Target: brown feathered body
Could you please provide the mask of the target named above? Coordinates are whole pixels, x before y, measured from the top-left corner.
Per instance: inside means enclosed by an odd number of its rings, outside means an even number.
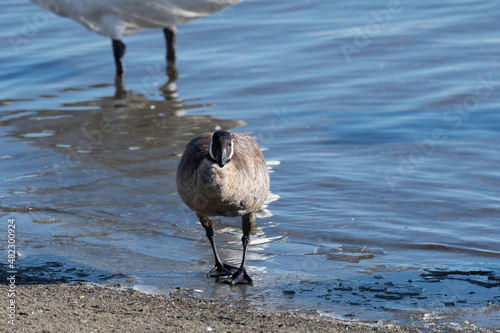
[[[204,133],[191,140],[187,145],[178,167],[176,177],[178,193],[186,205],[196,213],[203,216],[225,216],[229,217],[242,216],[258,210],[264,202],[269,191],[270,182],[268,169],[263,156],[256,141],[248,135],[241,133],[231,133],[233,141],[233,155],[228,163],[221,168],[210,156],[208,152],[212,133]]]

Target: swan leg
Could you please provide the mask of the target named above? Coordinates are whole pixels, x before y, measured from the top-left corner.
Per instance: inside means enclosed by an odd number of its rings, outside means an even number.
[[[170,28],[165,28],[163,29],[166,41],[166,46],[167,52],[166,57],[167,61],[167,65],[174,64],[176,60],[176,41],[177,31],[176,27],[172,27]]]
[[[113,51],[114,58],[116,66],[116,76],[121,78],[124,73],[123,58],[126,48],[126,45],[120,40],[113,39],[112,41]]]
[[[252,284],[253,281],[246,271],[245,264],[248,247],[250,243],[250,234],[252,233],[255,223],[256,218],[255,213],[250,213],[242,217],[242,224],[243,234],[242,238],[243,250],[243,255],[241,264],[237,271],[232,275],[230,279],[224,281],[230,285],[238,284]]]
[[[215,265],[213,269],[207,274],[208,277],[212,277],[223,276],[231,275],[237,268],[223,263],[220,258],[217,251],[213,238],[214,234],[212,219],[209,217],[197,215],[200,222],[206,231],[206,235],[210,242],[214,255],[215,261]]]

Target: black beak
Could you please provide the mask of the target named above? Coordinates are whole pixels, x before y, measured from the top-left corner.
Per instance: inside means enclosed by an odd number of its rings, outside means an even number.
[[[217,155],[216,161],[220,168],[224,167],[225,164],[227,164],[227,157],[226,150],[224,149],[222,149]]]

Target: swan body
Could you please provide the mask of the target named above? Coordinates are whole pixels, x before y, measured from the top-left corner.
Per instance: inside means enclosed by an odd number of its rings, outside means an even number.
[[[210,276],[229,275],[232,267],[222,264],[217,254],[213,240],[213,225],[211,217],[215,216],[242,217],[243,241],[244,252],[242,264],[232,276],[228,283],[251,283],[251,279],[245,271],[245,257],[250,239],[250,235],[254,228],[257,210],[262,206],[269,192],[270,185],[269,174],[266,163],[257,143],[248,135],[241,133],[231,133],[223,131],[212,133],[205,133],[198,136],[188,143],[178,166],[176,178],[178,193],[186,205],[197,214],[198,218],[205,229],[215,255],[216,266],[209,274]]]
[[[143,29],[173,27],[198,18],[202,18],[240,1],[241,0],[66,0],[62,1],[32,0],[30,1],[58,15],[72,19],[91,31],[115,39],[120,39],[124,36],[137,32]]]
[[[173,36],[170,42],[166,32],[171,32],[175,35],[175,30],[176,26],[198,18],[204,17],[242,0],[66,0],[62,1],[30,0],[34,3],[58,15],[72,19],[91,31],[109,37],[113,40],[113,48],[115,55],[115,61],[121,60],[116,55],[123,57],[126,47],[118,42],[125,36],[139,31],[143,29],[156,28],[166,29],[165,34],[167,41],[167,49],[170,48],[167,58],[171,61],[175,61],[175,45],[168,45],[168,43],[175,43],[175,36]],[[121,76],[124,72],[117,62],[117,76]]]

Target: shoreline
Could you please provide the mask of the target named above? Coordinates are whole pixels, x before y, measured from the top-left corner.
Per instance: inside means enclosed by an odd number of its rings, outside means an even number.
[[[82,282],[56,284],[29,284],[16,286],[16,310],[15,327],[7,323],[3,326],[12,331],[75,332],[141,332],[145,331],[158,332],[326,332],[392,332],[397,333],[422,331],[415,328],[404,327],[395,324],[379,325],[371,325],[360,322],[348,321],[316,315],[306,315],[295,312],[271,312],[219,304],[210,300],[191,298],[176,294],[167,296],[142,293],[131,288],[120,286],[106,286]]]

